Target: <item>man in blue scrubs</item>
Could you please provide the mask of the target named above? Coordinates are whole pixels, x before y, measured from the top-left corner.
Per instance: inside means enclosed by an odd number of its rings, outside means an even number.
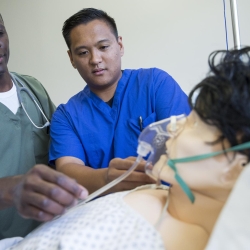
[[[186,96],[172,77],[158,68],[133,70],[121,70],[121,58],[124,52],[122,37],[118,36],[115,20],[102,11],[90,8],[81,10],[65,21],[63,28],[63,35],[69,49],[68,54],[73,67],[77,70],[87,84],[83,90],[71,98],[67,104],[59,106],[52,119],[51,134],[50,162],[55,164],[58,170],[76,179],[79,183],[84,185],[91,193],[105,185],[122,174],[132,165],[135,160],[138,137],[142,129],[151,123],[175,115],[189,113],[189,107]],[[136,171],[125,180],[108,191],[112,192],[131,189],[138,186],[153,182],[144,172],[144,163],[140,163]]]

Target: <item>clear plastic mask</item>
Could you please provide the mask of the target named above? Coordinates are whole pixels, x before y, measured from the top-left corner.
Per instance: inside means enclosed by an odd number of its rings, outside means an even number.
[[[151,124],[143,130],[139,137],[138,142],[139,142],[138,151],[137,150],[138,155],[142,155],[143,157],[147,157],[147,161],[145,167],[145,173],[149,175],[149,176],[157,181],[157,177],[152,174],[153,166],[159,159],[161,155],[166,154],[166,141],[171,138],[177,135],[183,128],[182,124],[184,124],[187,117],[183,114],[178,116],[171,116],[171,117]],[[183,119],[183,123],[178,122]]]

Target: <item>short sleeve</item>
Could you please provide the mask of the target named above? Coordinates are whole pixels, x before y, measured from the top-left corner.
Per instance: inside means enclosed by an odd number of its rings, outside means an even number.
[[[75,157],[81,159],[85,163],[85,154],[84,149],[78,135],[71,117],[65,109],[64,105],[60,105],[55,112],[52,117],[50,132],[51,140],[49,155],[49,161],[51,165],[55,165],[55,160],[61,157],[68,156]]]

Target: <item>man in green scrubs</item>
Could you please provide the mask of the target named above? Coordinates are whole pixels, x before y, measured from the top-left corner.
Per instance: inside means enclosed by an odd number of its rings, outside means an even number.
[[[47,123],[46,116],[49,120],[55,108],[42,84],[32,77],[9,72],[7,65],[9,58],[9,41],[3,19],[0,14],[0,240],[6,238],[18,236],[22,237],[26,235],[39,224],[39,221],[46,221],[50,220],[55,216],[63,213],[68,206],[75,204],[78,198],[86,199],[87,193],[86,189],[79,185],[72,179],[52,169],[45,165],[48,161],[48,148],[49,140],[48,127],[41,128]],[[20,92],[23,103],[22,107],[18,95],[21,86],[20,83],[32,93],[37,103],[24,91]],[[38,104],[42,108],[44,115],[39,109]]]

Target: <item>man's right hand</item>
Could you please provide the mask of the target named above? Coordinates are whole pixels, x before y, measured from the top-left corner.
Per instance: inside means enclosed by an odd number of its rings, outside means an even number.
[[[116,185],[107,192],[114,192],[128,190],[133,189],[137,187],[142,185],[155,183],[155,181],[146,174],[145,175],[144,167],[146,162],[145,161],[141,161],[138,165],[136,169],[125,179],[121,182]],[[112,159],[108,167],[106,178],[106,182],[109,183],[123,174],[133,165],[136,160],[136,157],[129,157],[124,159],[116,158]]]
[[[88,196],[88,191],[83,187],[76,183],[76,181],[59,172],[56,171],[44,165],[37,165],[24,175],[19,177],[19,180],[13,189],[13,202],[18,211],[23,217],[35,219],[41,221],[46,221],[50,220],[54,217],[63,213],[67,207],[74,205],[77,201],[77,199],[84,199]]]
[[[120,176],[128,170],[133,164],[136,160],[136,157],[130,157],[123,159],[119,158],[115,158],[111,160],[107,168],[94,169],[90,167],[84,165],[84,162],[78,158],[66,156],[67,157],[62,157],[56,160],[56,166],[57,170],[77,180],[81,184],[88,189],[90,194],[101,188],[107,184]],[[142,161],[132,173],[124,180],[108,190],[104,194],[120,191],[129,190],[142,185],[155,183],[155,181],[145,174],[144,168],[145,164],[145,161]]]

